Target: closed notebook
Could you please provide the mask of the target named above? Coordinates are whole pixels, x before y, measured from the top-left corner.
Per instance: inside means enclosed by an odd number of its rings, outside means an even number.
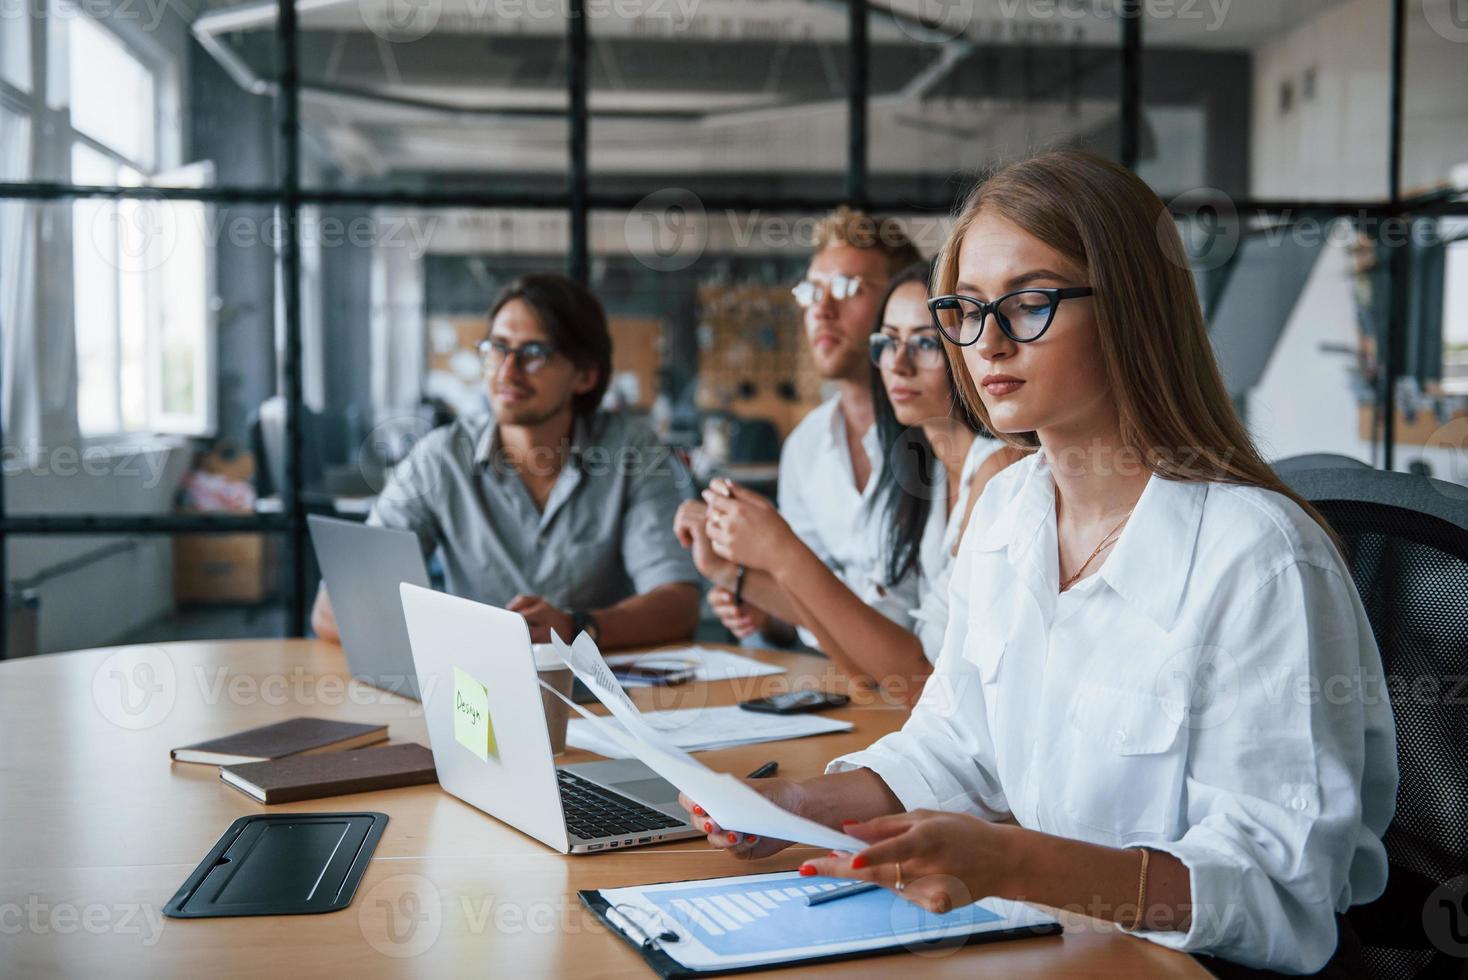
[[[346,750],[385,741],[388,737],[388,726],[343,722],[312,718],[297,718],[170,750],[174,761],[223,765],[258,762],[300,754]]]
[[[227,766],[220,769],[220,779],[263,803],[273,804],[436,782],[432,751],[413,742],[350,751],[292,756],[270,761]]]

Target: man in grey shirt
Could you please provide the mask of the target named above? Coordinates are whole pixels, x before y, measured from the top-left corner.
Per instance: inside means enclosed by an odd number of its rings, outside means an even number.
[[[584,628],[606,649],[690,639],[698,621],[698,573],[672,532],[673,515],[693,488],[688,473],[646,427],[625,416],[597,411],[610,376],[611,340],[601,303],[582,285],[556,274],[524,276],[501,292],[490,309],[490,334],[481,347],[493,416],[459,420],[428,434],[395,469],[374,505],[369,524],[415,531],[427,553],[441,548],[448,589],[455,594],[518,611],[527,619],[534,642],[547,642],[551,628],[568,641]],[[324,638],[338,639],[324,586],[313,612],[313,627]]]

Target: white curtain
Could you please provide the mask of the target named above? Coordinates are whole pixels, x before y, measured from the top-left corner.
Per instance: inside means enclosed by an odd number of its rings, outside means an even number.
[[[20,200],[0,201],[0,345],[0,369],[0,416],[6,446],[37,446],[42,440],[40,388],[34,374],[40,362],[35,312],[35,258],[37,207]],[[30,147],[29,118],[0,106],[0,179],[23,181],[27,176]]]

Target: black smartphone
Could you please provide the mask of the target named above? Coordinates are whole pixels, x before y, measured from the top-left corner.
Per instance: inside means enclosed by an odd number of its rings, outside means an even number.
[[[843,694],[825,692],[814,690],[788,692],[770,697],[741,702],[739,706],[746,710],[779,714],[789,714],[824,710],[824,709],[841,707],[849,703],[849,697]]]
[[[694,678],[696,674],[695,666],[633,662],[614,666],[611,673],[620,681],[635,681],[660,686],[669,686],[683,683]]]

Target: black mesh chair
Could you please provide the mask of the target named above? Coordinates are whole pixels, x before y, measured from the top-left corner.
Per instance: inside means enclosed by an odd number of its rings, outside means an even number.
[[[1333,453],[1307,453],[1275,460],[1270,466],[1282,477],[1287,477],[1291,474],[1309,470],[1324,469],[1371,469],[1371,465],[1354,457]]]
[[[1395,817],[1384,838],[1391,866],[1387,890],[1378,901],[1351,909],[1349,918],[1362,943],[1372,977],[1384,979],[1467,977],[1468,921],[1453,910],[1426,906],[1437,887],[1468,875],[1468,488],[1423,477],[1368,469],[1334,468],[1280,473],[1283,479],[1317,508],[1340,536],[1348,563],[1373,628],[1389,682],[1396,725],[1400,778]],[[1424,925],[1424,916],[1453,916],[1450,942]],[[1463,888],[1451,892],[1455,904],[1464,902]]]

